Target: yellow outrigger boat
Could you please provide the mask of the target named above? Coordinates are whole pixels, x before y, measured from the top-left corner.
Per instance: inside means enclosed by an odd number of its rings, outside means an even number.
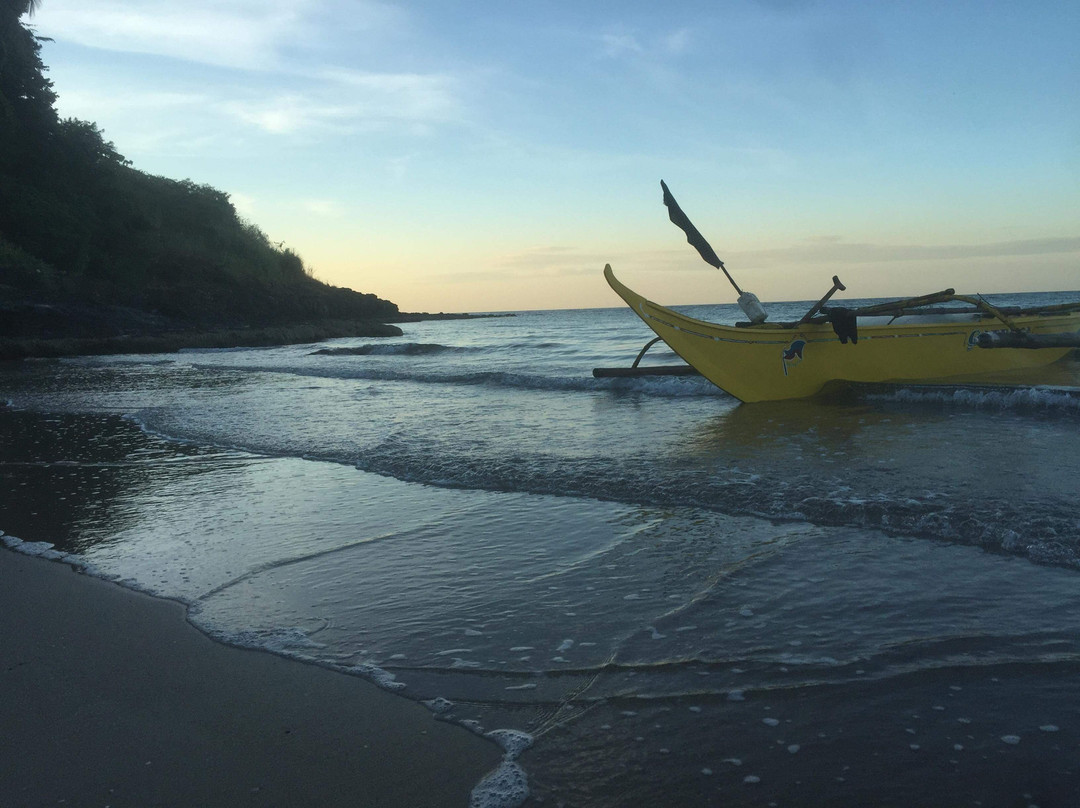
[[[739,304],[750,321],[731,326],[694,319],[648,300],[618,281],[609,264],[603,271],[608,284],[663,341],[688,364],[689,368],[640,369],[636,366],[652,342],[644,348],[631,369],[595,369],[594,376],[644,375],[652,372],[670,374],[693,370],[742,402],[804,398],[816,394],[830,381],[873,383],[920,382],[1042,366],[1059,360],[1080,344],[1080,302],[1032,309],[994,307],[978,296],[956,295],[952,290],[855,309],[824,306],[834,293],[845,288],[835,275],[832,289],[797,322],[770,323],[757,298],[739,288],[720,260],[675,202],[665,183],[661,183],[671,220],[682,229],[706,262],[722,270],[739,294]],[[964,309],[928,307],[950,303],[964,303]]]
[[[893,321],[858,326],[856,341],[841,342],[831,322],[823,315],[800,323],[723,325],[695,319],[649,301],[621,283],[608,265],[603,272],[608,283],[630,308],[685,362],[718,387],[744,402],[812,397],[830,381],[871,382],[921,381],[1042,366],[1060,359],[1080,343],[1080,311],[1015,312],[996,309],[1002,319],[982,309],[966,314],[902,314],[895,318],[875,312],[862,316]],[[944,292],[931,297],[937,302],[970,301],[967,297]],[[911,312],[913,301],[898,301],[894,310]],[[993,341],[1025,347],[999,347]]]

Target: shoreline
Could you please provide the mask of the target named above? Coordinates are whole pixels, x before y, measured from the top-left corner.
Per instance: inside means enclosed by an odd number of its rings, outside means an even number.
[[[393,323],[410,323],[434,320],[482,319],[515,316],[511,314],[423,314],[403,314],[380,321],[329,321],[260,328],[255,327],[146,333],[83,337],[0,337],[0,361],[17,361],[23,359],[45,359],[94,355],[174,353],[184,349],[213,349],[276,346],[315,343],[337,338],[363,337],[380,338],[404,336],[404,331]]]
[[[70,565],[3,548],[0,552],[0,686],[10,697],[0,701],[0,720],[10,747],[0,759],[0,793],[18,805],[182,806],[187,805],[312,805],[463,806],[480,780],[498,766],[503,754],[497,745],[454,725],[438,721],[429,710],[361,678],[257,650],[227,646],[209,638],[187,621],[185,606],[82,573]]]
[[[124,354],[174,353],[183,349],[257,347],[321,342],[328,339],[348,337],[389,337],[402,336],[402,330],[396,326],[374,321],[329,321],[321,323],[292,325],[276,327],[142,333],[105,336],[36,338],[32,337],[18,337],[0,338],[0,360],[43,359],[93,355]]]

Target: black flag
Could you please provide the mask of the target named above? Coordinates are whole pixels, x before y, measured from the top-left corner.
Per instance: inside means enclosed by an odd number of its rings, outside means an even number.
[[[705,239],[684,213],[670,192],[665,182],[661,179],[661,184],[663,191],[663,200],[669,211],[670,220],[686,233],[688,243],[696,249],[707,263],[719,269],[724,269],[723,263]]]
[[[696,249],[705,262],[722,271],[739,296],[738,303],[752,323],[760,323],[766,320],[767,315],[756,296],[749,292],[745,293],[741,290],[712,248],[681,209],[670,192],[665,182],[661,179],[661,185],[663,192],[663,200],[669,211],[669,219],[686,234],[688,243]]]

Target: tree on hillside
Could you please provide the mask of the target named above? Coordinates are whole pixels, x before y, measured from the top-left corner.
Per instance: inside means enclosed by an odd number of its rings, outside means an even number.
[[[41,5],[41,0],[0,0],[0,14],[7,16],[13,16],[16,20],[25,15],[32,16]]]
[[[16,17],[20,17],[24,15],[28,15],[32,16],[41,5],[41,0],[13,0],[12,5],[17,10]]]
[[[0,119],[3,123],[4,143],[7,147],[17,146],[21,137],[42,137],[57,121],[55,109],[56,95],[52,87],[52,82],[45,77],[45,68],[40,58],[41,40],[19,20],[24,15],[32,12],[37,7],[37,0],[0,0]]]

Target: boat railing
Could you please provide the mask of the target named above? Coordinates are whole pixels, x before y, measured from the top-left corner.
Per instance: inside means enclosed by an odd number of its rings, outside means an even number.
[[[808,324],[826,324],[832,321],[831,313],[838,310],[858,318],[887,316],[893,319],[911,316],[974,314],[986,319],[995,318],[1001,321],[1012,331],[1019,331],[1011,318],[1019,316],[1051,316],[1080,310],[1080,301],[1052,305],[1031,307],[1009,306],[994,306],[980,296],[957,295],[953,289],[947,289],[932,294],[848,309],[839,307],[821,307],[820,312],[796,321],[767,322],[761,323],[737,322],[736,326],[742,328],[778,328],[793,329]],[[968,307],[941,307],[950,302],[964,302]]]

